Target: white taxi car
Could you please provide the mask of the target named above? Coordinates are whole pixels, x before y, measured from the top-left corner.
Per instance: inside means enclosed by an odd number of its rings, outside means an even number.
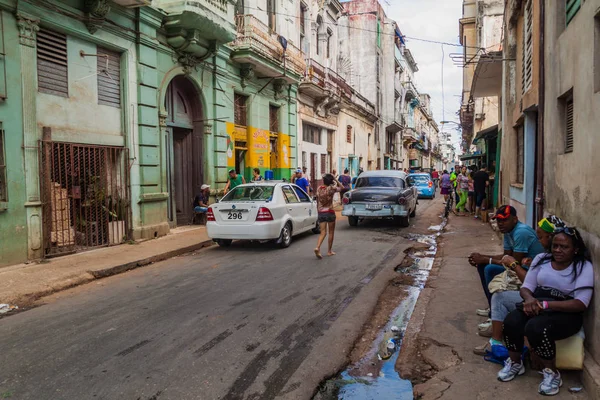
[[[255,240],[259,241],[274,240],[282,247],[288,247],[292,240],[292,236],[311,230],[315,233],[319,232],[317,221],[317,204],[299,187],[288,182],[272,181],[265,181],[254,183],[244,184],[236,187],[230,191],[217,203],[213,204],[207,210],[207,236],[221,246],[230,246],[233,240]]]

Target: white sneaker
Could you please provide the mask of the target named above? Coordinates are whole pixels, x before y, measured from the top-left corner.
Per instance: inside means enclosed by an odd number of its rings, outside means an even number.
[[[516,364],[509,358],[505,360],[504,367],[499,371],[497,375],[497,379],[502,382],[508,382],[512,380],[517,376],[525,374],[525,369],[523,363]]]
[[[477,309],[476,311],[477,315],[484,317],[489,317],[490,311],[490,309],[488,308],[484,309]]]
[[[538,392],[543,395],[552,396],[558,394],[561,387],[563,383],[559,372],[555,372],[547,368],[542,371],[543,379],[539,386]]]
[[[488,318],[485,322],[478,324],[478,329],[480,330],[484,330],[488,329],[489,326],[491,326],[492,322],[491,318]]]

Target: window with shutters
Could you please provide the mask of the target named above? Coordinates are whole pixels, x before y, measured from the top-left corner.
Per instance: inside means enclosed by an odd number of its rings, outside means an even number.
[[[269,105],[269,119],[270,131],[273,133],[278,133],[279,131],[279,121],[278,117],[279,111],[279,107],[274,105]]]
[[[98,47],[97,50],[97,73],[98,95],[98,104],[108,105],[115,107],[121,107],[120,70],[120,60],[121,54],[113,51]]]
[[[302,3],[300,5],[300,48],[302,52],[308,53],[306,46],[307,45],[306,36],[306,14],[307,8],[306,4]]]
[[[329,172],[327,168],[327,155],[325,154],[321,154],[320,157],[321,170],[321,174],[325,174],[325,173]]]
[[[524,156],[525,152],[524,145],[524,125],[522,125],[517,128],[517,149],[516,156],[517,154],[516,167],[516,178],[515,182],[519,184],[524,184]]]
[[[42,28],[37,32],[37,61],[38,83],[38,91],[64,97],[68,97],[68,70],[67,47],[66,35]]]
[[[236,125],[245,126],[247,125],[247,96],[242,95],[238,94],[234,94],[234,122]]]
[[[7,98],[6,80],[6,76],[5,57],[6,57],[4,40],[3,29],[3,13],[4,12],[0,11],[0,100],[3,100]]]
[[[352,126],[348,125],[347,128],[347,133],[346,131],[347,136],[346,137],[347,143],[352,143]]]
[[[522,93],[524,94],[532,87],[533,79],[533,0],[528,0],[525,2],[524,17],[523,51],[522,72]]]
[[[577,13],[581,7],[582,0],[565,0],[563,1],[566,1],[566,25],[570,25],[569,24]],[[558,0],[558,1],[562,1],[562,0]]]
[[[316,126],[304,123],[303,124],[303,141],[306,142],[320,145],[321,143],[321,128],[320,128]]]
[[[0,121],[0,202],[4,202],[8,201],[7,188],[7,171],[5,157],[5,140],[3,127]]]
[[[573,152],[574,146],[574,106],[573,97],[571,96],[565,99],[565,122],[566,120],[565,129],[565,153]]]

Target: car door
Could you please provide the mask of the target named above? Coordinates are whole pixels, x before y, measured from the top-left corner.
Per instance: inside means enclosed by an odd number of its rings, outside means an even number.
[[[286,203],[287,211],[293,223],[293,231],[296,233],[302,231],[304,228],[303,215],[303,211],[304,205],[300,201],[298,197],[295,192],[290,185],[282,186],[282,190]]]
[[[303,225],[303,229],[313,228],[316,224],[317,216],[316,204],[309,196],[306,192],[296,185],[292,185],[293,188],[300,201],[303,206],[302,211]]]

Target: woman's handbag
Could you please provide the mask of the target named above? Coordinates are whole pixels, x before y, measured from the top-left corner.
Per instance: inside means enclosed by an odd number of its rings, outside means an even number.
[[[513,270],[507,270],[495,276],[489,284],[488,286],[489,292],[493,294],[493,293],[506,291],[518,291],[521,286],[521,282],[517,275]]]

